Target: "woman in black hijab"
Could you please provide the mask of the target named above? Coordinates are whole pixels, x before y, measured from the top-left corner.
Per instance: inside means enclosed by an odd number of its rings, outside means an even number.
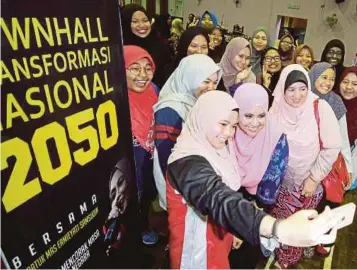
[[[210,35],[210,43],[209,56],[217,63],[219,63],[225,51],[227,45],[222,28],[220,26],[216,26],[212,31]]]
[[[190,27],[183,32],[179,41],[177,51],[177,55],[175,59],[165,68],[165,79],[167,80],[178,66],[181,60],[185,57],[189,55],[196,54],[203,54],[208,55],[209,49],[209,36],[207,30],[200,27]]]
[[[345,67],[344,68],[343,62],[344,64],[345,50],[345,46],[343,42],[341,40],[337,39],[333,39],[327,43],[322,53],[321,58],[321,62],[325,62],[329,63],[334,67],[336,71],[336,75],[335,84],[333,89],[336,91],[337,87],[335,87],[340,80],[342,73],[343,72]]]
[[[178,52],[177,57],[175,61],[175,68],[176,68],[182,59],[187,56],[193,54],[204,54],[208,55],[209,45],[209,39],[208,32],[204,29],[200,27],[191,27],[184,31],[180,39],[178,46]]]
[[[124,45],[135,45],[140,47],[144,49],[149,52],[155,62],[156,70],[153,82],[161,88],[164,82],[163,79],[163,74],[164,68],[166,64],[170,59],[169,49],[168,45],[166,45],[157,41],[156,36],[155,30],[151,24],[151,18],[143,6],[135,4],[129,4],[124,6],[121,10],[121,14],[123,37],[123,41]]]

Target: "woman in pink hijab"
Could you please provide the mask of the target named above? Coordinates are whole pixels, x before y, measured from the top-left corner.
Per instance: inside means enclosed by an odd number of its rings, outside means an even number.
[[[256,82],[256,77],[251,70],[250,61],[251,61],[252,49],[250,42],[245,39],[241,37],[237,37],[232,39],[228,44],[220,62],[219,65],[222,69],[223,75],[222,75],[224,87],[220,85],[218,89],[226,89],[232,96],[238,87],[244,83],[251,82]]]
[[[269,100],[267,92],[262,86],[254,83],[246,83],[239,87],[235,93],[234,98],[237,103],[239,110],[239,116],[238,127],[235,136],[235,154],[237,159],[242,186],[239,191],[243,194],[244,198],[251,201],[256,201],[258,205],[267,207],[274,204],[287,168],[289,150],[288,148],[287,137],[283,132],[283,128],[278,122],[276,118],[269,115],[268,110]],[[235,269],[243,269],[241,268],[255,269],[260,255],[259,247],[255,247],[244,241],[240,249],[232,251],[230,255],[231,267]]]
[[[238,191],[240,184],[240,177],[238,171],[238,166],[232,149],[234,132],[238,121],[237,104],[228,94],[221,91],[210,91],[199,97],[187,118],[184,126],[171,155],[168,160],[166,189],[168,217],[170,234],[169,238],[170,266],[174,269],[226,269],[230,267],[228,259],[228,255],[232,247],[237,248],[233,235],[242,237],[251,244],[273,247],[278,245],[277,241],[286,244],[297,246],[312,246],[319,242],[330,243],[335,239],[336,229],[329,235],[324,235],[340,221],[327,210],[319,216],[316,211],[301,211],[285,220],[278,220],[257,209],[254,204],[244,199]],[[303,226],[305,230],[299,230]]]
[[[269,115],[268,110],[268,95],[265,89],[260,85],[253,83],[246,83],[238,88],[234,95],[234,98],[238,105],[239,111],[239,117],[238,126],[235,137],[235,153],[237,158],[241,180],[241,184],[249,194],[259,202],[263,204],[270,205],[274,204],[283,178],[285,173],[288,161],[289,149],[287,141],[287,136],[284,134],[282,125],[278,122],[276,117]]]
[[[321,182],[327,175],[330,171],[341,149],[341,137],[339,129],[338,121],[332,109],[325,100],[318,100],[318,113],[320,120],[320,135],[314,111],[314,101],[319,98],[311,91],[311,85],[307,71],[301,65],[293,64],[284,68],[274,92],[274,101],[271,112],[283,126],[284,132],[287,135],[289,147],[289,160],[287,170],[275,205],[271,212],[273,216],[279,219],[288,217],[300,209],[315,209],[322,198],[323,192]],[[302,248],[288,246],[277,251],[277,262],[281,268],[291,267],[298,263],[302,256],[303,252]],[[320,149],[319,136],[324,146]]]

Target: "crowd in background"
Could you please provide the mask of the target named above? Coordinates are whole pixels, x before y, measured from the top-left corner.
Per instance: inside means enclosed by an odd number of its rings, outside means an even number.
[[[253,269],[261,251],[268,254],[274,251],[280,268],[290,268],[298,263],[309,244],[297,243],[305,237],[295,232],[302,225],[316,233],[324,233],[332,229],[323,227],[331,224],[325,220],[317,225],[311,221],[301,221],[298,217],[300,210],[318,209],[326,205],[337,206],[326,199],[321,183],[331,170],[340,155],[343,159],[348,175],[345,190],[355,189],[357,172],[357,75],[356,59],[351,67],[344,67],[345,45],[335,38],[327,43],[318,62],[312,47],[307,44],[297,44],[290,33],[281,36],[275,48],[266,27],[259,27],[253,33],[250,41],[242,37],[234,37],[228,43],[213,11],[205,11],[200,18],[191,13],[185,26],[181,18],[172,18],[168,15],[151,18],[141,5],[131,4],[121,8],[125,64],[129,99],[138,192],[143,219],[142,240],[145,244],[156,244],[159,236],[148,226],[148,209],[152,201],[159,195],[160,204],[167,212],[169,224],[169,248],[171,268],[238,268],[242,257],[238,248],[246,245]],[[272,248],[262,240],[264,227],[273,227],[273,232],[280,221],[278,232],[281,245]],[[326,256],[331,248],[318,245],[321,241],[315,243],[317,252]],[[294,232],[297,240],[286,241]]]

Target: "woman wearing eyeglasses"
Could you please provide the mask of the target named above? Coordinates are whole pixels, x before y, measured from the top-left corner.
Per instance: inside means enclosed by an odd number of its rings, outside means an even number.
[[[345,50],[345,46],[343,42],[341,40],[337,39],[333,39],[327,43],[322,53],[321,58],[321,62],[325,62],[329,63],[335,68],[336,72],[336,78],[335,83],[333,88],[336,93],[337,93],[337,84],[340,80],[343,72],[345,68],[344,65]]]
[[[154,147],[154,143],[152,135],[153,113],[153,105],[157,102],[159,89],[152,82],[155,70],[155,65],[153,60],[149,53],[140,47],[128,45],[124,47],[124,53],[127,83],[131,118],[131,124],[133,139],[133,149],[136,168],[136,177],[139,201],[140,201],[140,209],[142,217],[142,240],[144,244],[152,245],[157,243],[158,239],[157,234],[149,229],[148,222],[148,213],[151,202],[156,197],[157,193],[153,176],[153,168],[152,155]]]
[[[279,79],[282,67],[282,62],[280,54],[277,49],[271,47],[265,50],[262,55],[261,64],[261,72],[257,78],[257,83],[262,85],[267,90],[269,98],[269,108],[273,102],[273,98],[272,94],[274,90]]]
[[[294,39],[292,35],[290,34],[286,34],[282,36],[279,43],[278,50],[281,56],[282,62],[282,66],[283,68],[292,63],[293,59],[293,56],[295,48]]]

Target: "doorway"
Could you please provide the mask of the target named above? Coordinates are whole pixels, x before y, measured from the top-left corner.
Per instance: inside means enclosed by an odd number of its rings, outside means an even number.
[[[294,38],[295,42],[299,45],[304,43],[306,32],[308,20],[303,18],[290,17],[286,16],[282,16],[278,15],[276,27],[276,39],[280,39],[283,35],[287,34],[291,34]]]

